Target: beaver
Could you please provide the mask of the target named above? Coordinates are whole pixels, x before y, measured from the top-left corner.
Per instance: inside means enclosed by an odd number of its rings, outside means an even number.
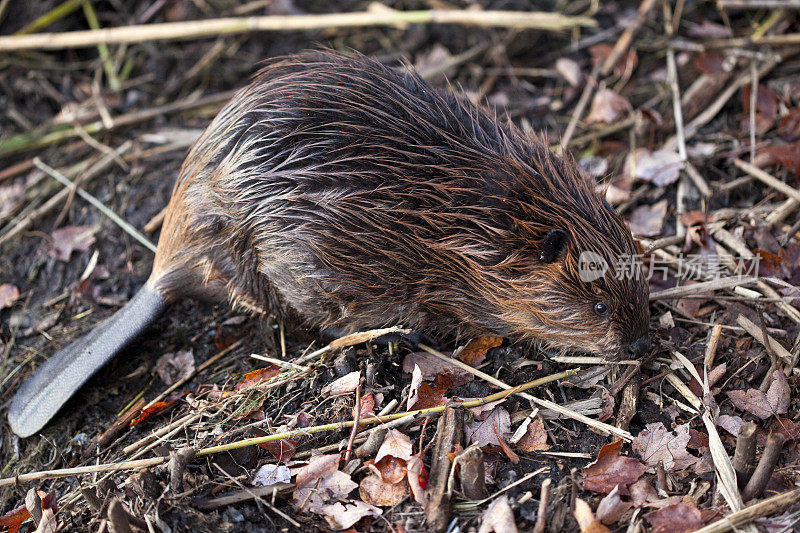
[[[529,137],[463,97],[435,89],[414,72],[394,70],[362,55],[346,55],[324,49],[270,60],[220,112],[189,151],[172,192],[151,275],[141,290],[115,315],[43,363],[18,391],[8,414],[12,430],[21,437],[36,433],[89,377],[157,317],[170,302],[185,296],[224,301],[255,313],[300,316],[307,324],[344,331],[399,325],[424,333],[492,334],[519,341],[538,340],[555,350],[577,350],[610,357],[639,357],[648,348],[648,286],[641,276],[581,276],[581,256],[590,251],[608,266],[639,252],[628,228],[571,159],[553,154],[542,137]]]

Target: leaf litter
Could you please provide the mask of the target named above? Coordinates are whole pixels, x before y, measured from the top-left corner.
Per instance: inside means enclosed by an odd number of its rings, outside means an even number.
[[[548,530],[692,530],[733,512],[720,494],[719,459],[710,452],[717,436],[727,457],[733,458],[740,428],[748,420],[757,423],[756,461],[773,432],[786,438],[768,487],[755,501],[788,491],[798,474],[797,369],[739,326],[736,317],[743,313],[792,355],[796,350],[800,264],[796,211],[787,192],[741,170],[735,159],[747,161],[793,189],[800,174],[800,103],[794,45],[770,47],[751,38],[755,30],[777,41],[797,32],[797,12],[729,9],[709,3],[683,3],[672,38],[665,35],[663,6],[648,1],[595,6],[596,27],[558,33],[425,24],[405,27],[325,30],[325,38],[390,62],[407,56],[443,89],[449,78],[470,97],[505,114],[526,132],[547,133],[555,149],[574,117],[575,129],[567,147],[640,237],[651,280],[651,293],[677,286],[689,291],[685,297],[652,300],[651,357],[629,378],[626,365],[614,363],[580,388],[550,384],[531,393],[569,407],[600,398],[583,414],[629,432],[632,443],[617,444],[579,421],[536,408],[521,396],[469,409],[458,437],[462,448],[472,440],[480,444],[491,499],[463,512],[459,478],[453,479],[456,523],[463,530],[530,530],[537,519],[542,481],[552,479],[553,489],[545,517]],[[61,414],[43,436],[0,446],[6,475],[167,455],[190,446],[200,448],[266,438],[274,440],[192,461],[179,479],[180,497],[164,496],[173,475],[166,467],[102,474],[23,482],[0,488],[0,524],[20,523],[28,488],[41,489],[66,507],[54,516],[80,531],[97,529],[109,506],[92,508],[90,491],[133,516],[145,516],[156,529],[215,531],[270,526],[312,528],[421,531],[427,527],[424,502],[437,483],[428,483],[436,439],[436,415],[409,419],[389,428],[368,453],[345,464],[356,404],[362,418],[422,407],[450,405],[498,392],[494,385],[405,343],[366,343],[284,367],[329,342],[316,332],[187,302],[129,348],[131,356],[104,368],[83,391],[85,399]],[[310,47],[311,33],[291,32],[277,44],[251,42],[249,35],[161,43],[167,54],[142,54],[140,45],[108,45],[114,60],[108,64],[90,47],[85,65],[63,50],[41,52],[36,64],[16,55],[4,69],[3,102],[9,114],[0,119],[0,273],[0,348],[5,358],[1,393],[6,400],[32,368],[127,300],[146,279],[153,257],[75,196],[11,234],[7,231],[59,191],[29,165],[35,155],[76,179],[70,170],[97,161],[99,146],[86,140],[29,149],[21,139],[80,125],[112,151],[131,138],[141,144],[82,186],[134,225],[157,239],[159,217],[188,144],[208,123],[220,104],[145,117],[164,102],[190,106],[192,99],[239,87],[263,58]],[[572,367],[533,347],[490,338],[440,338],[435,348],[512,386]],[[103,26],[234,16],[257,6],[136,1],[125,9],[93,3]],[[692,292],[692,286],[715,278],[709,267],[722,262],[724,274],[744,272],[754,264],[751,254],[760,258],[760,283]],[[666,44],[674,44],[685,141],[679,141],[667,68]],[[1,20],[9,36],[56,6],[54,2],[22,4],[20,14]],[[307,3],[278,2],[263,9],[266,14],[318,13]],[[283,485],[295,484],[261,498],[290,519],[271,512],[236,483],[253,483],[250,492]],[[87,30],[82,17],[69,17],[42,31]],[[285,363],[257,369],[246,355],[256,350]],[[231,481],[215,468],[225,455],[243,476]],[[691,279],[680,255],[695,254],[702,276]],[[125,65],[121,90],[112,89],[113,72],[96,66]],[[672,365],[672,351],[683,353],[699,375]],[[371,425],[354,433],[354,450],[373,434]],[[115,127],[97,135],[90,130],[109,114]],[[790,507],[774,511],[776,524],[797,511]],[[573,1],[557,8],[573,14],[584,10]],[[173,392],[167,388],[193,372],[197,375]],[[632,412],[627,412],[633,383],[639,383]],[[711,350],[713,325],[725,327]],[[9,142],[22,144],[21,152],[3,152]],[[700,419],[709,410],[714,435]],[[355,11],[363,7],[347,2],[337,9]],[[295,433],[326,424],[326,432]],[[199,512],[200,505],[219,505],[212,512]],[[695,189],[705,181],[710,197]],[[159,135],[157,150],[147,140]],[[526,479],[542,465],[548,470]],[[512,2],[507,9],[530,9]]]

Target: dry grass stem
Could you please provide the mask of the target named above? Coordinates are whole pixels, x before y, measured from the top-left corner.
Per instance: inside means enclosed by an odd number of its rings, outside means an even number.
[[[632,441],[632,436],[628,431],[620,429],[600,421],[592,419],[575,411],[547,400],[535,397],[520,391],[518,394],[529,401],[567,417],[578,421],[590,427],[603,434],[610,435],[614,435],[628,442]],[[507,391],[515,388],[464,363],[457,359],[449,357],[434,349],[423,344],[418,344],[419,348],[429,353],[442,360],[459,367],[486,381]]]
[[[338,28],[353,28],[369,26],[395,26],[409,24],[450,24],[483,27],[499,27],[559,31],[573,28],[595,26],[597,21],[588,17],[572,17],[546,12],[459,10],[440,10],[400,11],[384,7],[363,12],[324,14],[246,17],[235,17],[129,26],[94,30],[7,36],[0,37],[0,52],[23,50],[76,48],[95,46],[99,44],[134,43],[150,41],[183,40],[266,31],[291,31]]]

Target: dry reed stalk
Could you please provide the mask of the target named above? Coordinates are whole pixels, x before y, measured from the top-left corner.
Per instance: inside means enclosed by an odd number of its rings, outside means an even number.
[[[438,10],[399,11],[383,7],[362,12],[302,15],[235,17],[126,26],[94,30],[5,36],[0,37],[0,51],[92,47],[103,44],[135,43],[158,40],[185,40],[223,35],[231,35],[262,31],[290,31],[373,26],[393,26],[409,24],[448,24],[483,27],[499,27],[556,31],[582,27],[594,27],[598,23],[590,17],[573,17],[543,12],[460,10]]]

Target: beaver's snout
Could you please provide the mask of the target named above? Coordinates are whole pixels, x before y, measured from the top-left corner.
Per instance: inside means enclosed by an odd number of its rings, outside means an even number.
[[[647,353],[650,347],[650,338],[647,336],[643,336],[630,343],[624,351],[624,356],[630,359],[640,359]]]

